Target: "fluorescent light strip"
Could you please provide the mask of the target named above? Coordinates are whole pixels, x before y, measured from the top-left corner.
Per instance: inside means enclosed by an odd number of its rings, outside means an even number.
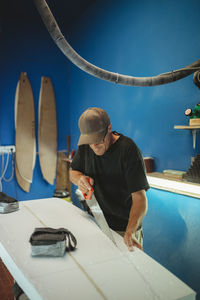
[[[190,183],[182,182],[160,178],[155,177],[148,175],[147,174],[147,178],[149,183],[151,187],[165,190],[170,191],[176,193],[187,195],[198,198],[200,198],[200,185]]]

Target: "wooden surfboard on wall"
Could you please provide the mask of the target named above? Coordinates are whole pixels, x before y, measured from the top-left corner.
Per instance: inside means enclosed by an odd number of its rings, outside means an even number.
[[[29,80],[25,72],[22,72],[19,79],[16,90],[15,99],[15,132],[16,130],[15,139],[16,152],[15,161],[15,167],[16,177],[19,184],[22,189],[28,192],[30,188],[30,183],[32,183],[32,179],[36,156],[35,126],[35,114],[33,94],[31,85]]]
[[[17,181],[19,185],[24,191],[29,192],[30,190],[30,183],[27,181],[22,177],[21,176],[19,172],[16,160],[15,161],[15,172]]]
[[[42,174],[45,180],[49,183],[53,185],[56,176],[57,154],[57,126],[56,111],[56,107],[54,91],[52,83],[50,77],[42,77],[41,82],[40,94],[39,99],[39,127],[38,131],[39,153],[39,158]]]

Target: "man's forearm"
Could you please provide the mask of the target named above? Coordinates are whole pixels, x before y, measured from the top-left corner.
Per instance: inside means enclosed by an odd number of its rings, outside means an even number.
[[[130,212],[129,217],[128,225],[127,226],[126,231],[134,233],[138,228],[141,224],[144,217],[147,211],[147,200],[146,195],[144,190],[137,192],[132,194],[132,204]]]
[[[141,224],[144,217],[147,211],[147,200],[145,192],[145,190],[142,190],[135,193],[132,193],[132,204],[131,209],[129,215],[129,219],[128,223],[124,237],[124,241],[130,251],[133,251],[133,246],[135,246],[142,250],[142,246],[136,239],[133,235]]]

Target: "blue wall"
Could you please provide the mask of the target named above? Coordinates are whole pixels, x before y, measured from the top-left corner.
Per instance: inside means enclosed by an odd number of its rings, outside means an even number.
[[[165,72],[181,68],[199,59],[200,45],[200,35],[198,23],[199,18],[200,4],[199,0],[163,1],[153,1],[111,0],[109,1],[97,1],[82,17],[73,32],[72,45],[81,56],[100,67],[114,72],[136,76],[153,76]],[[200,101],[200,91],[194,84],[191,76],[171,84],[153,87],[132,87],[122,86],[100,80],[84,73],[71,64],[71,83],[70,87],[71,111],[70,125],[73,130],[73,146],[76,147],[79,133],[77,125],[78,117],[88,106],[99,106],[107,110],[111,117],[114,129],[127,135],[134,139],[142,151],[144,156],[152,156],[155,160],[156,171],[167,169],[187,170],[190,165],[190,158],[196,154],[200,144],[198,138],[196,151],[192,147],[192,135],[190,131],[174,130],[174,125],[187,125],[188,121],[184,114],[185,109],[193,106]]]
[[[149,204],[149,209],[146,217],[143,222],[144,228],[144,251],[182,280],[197,292],[198,292],[198,299],[200,299],[200,260],[199,256],[200,250],[200,237],[199,233],[200,223],[200,200],[198,199],[154,189],[150,189],[147,193]]]
[[[0,99],[0,145],[14,144],[14,98],[16,85],[21,71],[26,71],[32,84],[35,99],[36,117],[37,122],[38,99],[41,75],[50,76],[54,85],[56,96],[58,116],[58,149],[66,149],[66,135],[71,133],[72,141],[72,148],[76,149],[79,133],[77,123],[79,115],[89,106],[100,106],[106,109],[110,115],[114,129],[127,135],[134,139],[142,151],[143,155],[154,157],[156,171],[167,169],[187,170],[190,165],[190,159],[197,154],[200,146],[199,131],[196,150],[192,149],[192,135],[190,131],[180,130],[174,130],[174,125],[189,124],[184,112],[187,107],[193,107],[200,99],[200,91],[193,83],[191,76],[171,84],[154,87],[131,87],[118,85],[95,78],[83,72],[69,62],[55,45],[46,30],[36,10],[35,19],[27,17],[24,23],[19,20],[14,23],[3,24],[0,36],[1,50],[1,63],[0,74],[1,80]],[[72,46],[85,58],[98,66],[115,72],[137,76],[151,76],[183,67],[195,61],[199,58],[200,43],[198,25],[198,13],[200,9],[199,0],[157,1],[142,0],[144,1],[97,0],[88,8],[76,22],[74,26],[65,25],[62,19],[62,30],[69,40]],[[51,196],[54,188],[43,182],[37,159],[31,191],[28,195],[17,188],[20,200],[40,197]],[[8,188],[12,195],[16,193],[10,185],[3,183],[5,192]],[[59,9],[62,10],[62,2]]]
[[[58,51],[56,46],[50,37],[39,18],[39,24],[34,24],[30,22],[22,23],[18,22],[5,24],[2,27],[2,31],[0,36],[1,50],[1,61],[0,76],[1,80],[0,97],[0,145],[15,145],[15,139],[14,111],[15,91],[21,71],[26,72],[32,85],[35,106],[36,128],[36,138],[38,138],[37,134],[38,130],[38,106],[40,85],[42,76],[50,76],[54,87],[57,109],[58,137],[58,150],[66,149],[66,136],[70,134],[69,123],[69,66],[67,61],[60,51]],[[3,192],[7,193],[11,196],[15,197],[20,200],[34,199],[39,198],[52,197],[56,185],[52,186],[45,182],[41,174],[38,155],[37,156],[33,177],[33,182],[29,193],[24,192],[16,183],[15,179],[8,183],[3,181]],[[11,174],[11,156],[5,178],[8,178]],[[0,169],[1,165],[2,160],[0,160]],[[5,154],[4,160],[7,159]]]

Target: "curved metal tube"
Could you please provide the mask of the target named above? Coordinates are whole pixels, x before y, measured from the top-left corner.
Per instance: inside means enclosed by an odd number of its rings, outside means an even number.
[[[69,44],[64,37],[60,30],[52,13],[45,0],[33,0],[41,16],[44,23],[52,38],[57,45],[67,58],[74,64],[82,70],[94,76],[104,80],[113,82],[119,84],[133,86],[153,86],[165,84],[173,82],[183,78],[191,74],[200,69],[200,59],[189,65],[184,68],[177,70],[161,74],[156,76],[150,77],[136,77],[110,72],[106,70],[100,68],[90,63],[80,56]]]

